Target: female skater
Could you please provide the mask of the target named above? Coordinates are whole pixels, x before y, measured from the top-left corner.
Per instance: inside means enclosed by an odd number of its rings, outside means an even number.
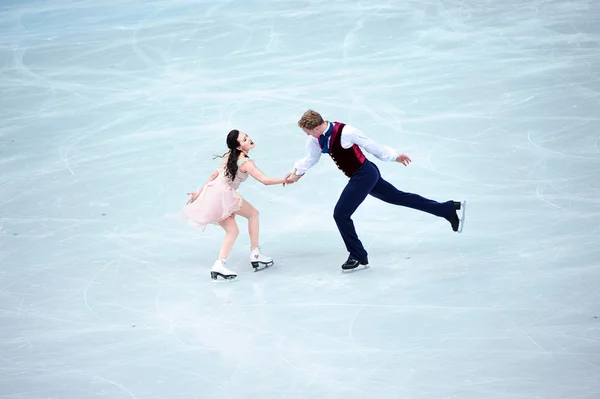
[[[223,157],[223,161],[200,190],[187,194],[192,196],[182,210],[182,215],[194,226],[204,231],[207,224],[219,224],[226,232],[218,257],[211,270],[211,278],[215,281],[219,275],[225,279],[233,279],[237,277],[235,273],[225,267],[227,258],[239,233],[238,227],[234,218],[236,214],[248,218],[248,229],[251,242],[250,262],[256,270],[261,266],[269,266],[273,264],[273,260],[261,253],[258,245],[259,231],[259,212],[236,191],[240,185],[249,175],[265,185],[286,184],[286,177],[278,179],[265,176],[248,156],[248,152],[256,145],[246,133],[234,129],[227,134],[226,143],[229,150]]]

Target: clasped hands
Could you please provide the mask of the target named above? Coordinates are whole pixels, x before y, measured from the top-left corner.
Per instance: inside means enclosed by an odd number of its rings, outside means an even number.
[[[292,184],[298,181],[302,176],[303,175],[296,175],[296,169],[294,169],[289,173],[285,176],[286,185],[287,184]]]

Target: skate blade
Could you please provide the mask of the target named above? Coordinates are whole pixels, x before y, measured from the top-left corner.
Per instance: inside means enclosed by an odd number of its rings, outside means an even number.
[[[462,232],[464,226],[465,216],[466,204],[466,200],[461,203],[461,215],[459,224],[459,228],[457,232],[460,233]]]
[[[265,263],[259,262],[251,262],[253,269],[254,267],[254,272],[261,271],[266,269],[274,265],[274,262]]]
[[[211,276],[211,280],[219,282],[220,281],[230,281],[237,280],[237,275],[225,275],[221,273],[212,271],[210,272]],[[218,278],[220,277],[221,279]]]
[[[342,269],[342,274],[348,274],[356,272],[365,270],[370,269],[370,266],[368,265],[360,265],[352,269]]]

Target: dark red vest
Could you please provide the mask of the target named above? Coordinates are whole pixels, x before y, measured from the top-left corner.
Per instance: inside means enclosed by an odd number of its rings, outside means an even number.
[[[329,144],[329,154],[336,165],[347,177],[351,177],[363,164],[365,162],[366,158],[359,146],[355,144],[351,147],[347,149],[344,149],[341,144],[341,134],[345,125],[344,123],[338,122],[333,122],[333,128]]]

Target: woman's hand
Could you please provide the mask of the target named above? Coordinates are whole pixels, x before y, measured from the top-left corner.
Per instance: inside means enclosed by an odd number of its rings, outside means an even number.
[[[194,192],[188,192],[187,195],[191,195],[191,197],[188,201],[187,204],[191,204],[192,203],[197,199],[200,194],[199,190]]]

